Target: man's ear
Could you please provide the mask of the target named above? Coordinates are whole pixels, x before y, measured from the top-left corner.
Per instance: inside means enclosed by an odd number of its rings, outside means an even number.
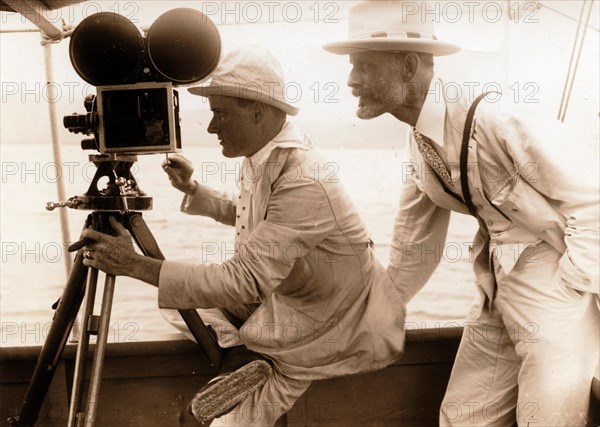
[[[265,115],[265,106],[263,103],[259,102],[255,102],[254,105],[254,113],[253,111],[254,116],[253,116],[255,123],[259,123]]]
[[[412,52],[405,54],[402,59],[401,70],[402,77],[405,82],[408,82],[412,80],[416,74],[419,68],[420,64],[420,59],[418,55]]]

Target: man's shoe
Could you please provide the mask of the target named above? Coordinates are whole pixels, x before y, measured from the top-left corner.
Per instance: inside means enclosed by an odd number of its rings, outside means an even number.
[[[230,373],[226,374],[221,377],[217,377],[199,390],[190,403],[189,408],[196,419],[202,423],[206,422],[223,415],[229,412],[240,402],[259,387],[264,384],[273,371],[270,364],[264,360],[255,360]]]

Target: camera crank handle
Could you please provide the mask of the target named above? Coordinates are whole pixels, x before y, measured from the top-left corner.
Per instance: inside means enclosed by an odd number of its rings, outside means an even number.
[[[51,211],[52,211],[57,208],[61,208],[66,207],[71,208],[75,208],[82,203],[81,200],[73,199],[71,199],[71,200],[59,202],[47,202],[46,206],[46,210]]]

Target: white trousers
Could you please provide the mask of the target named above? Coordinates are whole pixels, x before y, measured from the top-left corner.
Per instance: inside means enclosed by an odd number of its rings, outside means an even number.
[[[274,361],[273,372],[264,384],[236,406],[231,412],[216,419],[209,425],[213,427],[223,427],[227,426],[246,427],[268,427],[274,425],[278,418],[288,412],[295,402],[310,386],[311,381],[295,379],[285,375],[278,370],[276,361]],[[212,326],[217,333],[218,340],[220,347],[227,348],[242,345],[239,331],[227,318],[219,308],[199,309],[197,311],[205,324]],[[181,332],[185,334],[188,339],[195,341],[177,310],[161,309],[161,313],[165,319]]]
[[[516,419],[519,427],[548,426],[585,426],[589,404],[591,383],[599,359],[599,318],[595,295],[580,293],[562,283],[558,275],[558,262],[562,255],[543,242],[524,253],[510,273],[506,275],[498,262],[493,262],[497,281],[496,294],[490,310],[479,302],[474,305],[469,314],[449,383],[440,411],[440,426],[512,426]]]

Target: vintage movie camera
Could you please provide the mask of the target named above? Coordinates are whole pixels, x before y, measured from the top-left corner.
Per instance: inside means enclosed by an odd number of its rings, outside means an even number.
[[[82,141],[82,148],[99,151],[88,158],[98,168],[84,196],[75,196],[66,201],[47,203],[48,211],[60,207],[108,212],[123,212],[148,210],[152,208],[152,199],[138,187],[132,168],[139,154],[173,153],[181,150],[181,135],[179,119],[179,97],[175,86],[192,84],[209,78],[221,59],[221,38],[216,26],[206,15],[194,9],[179,8],[168,11],[157,18],[144,34],[127,17],[111,12],[101,12],[85,18],[73,31],[69,47],[70,60],[77,74],[85,81],[96,87],[96,94],[87,96],[84,102],[86,113],[64,116],[63,123],[70,132],[93,136]]]
[[[96,87],[98,93],[85,98],[86,113],[64,116],[64,126],[71,132],[94,136],[82,142],[82,148],[101,152],[89,156],[97,169],[86,193],[60,202],[47,202],[46,210],[64,207],[94,211],[87,216],[84,228],[115,235],[110,218],[115,218],[127,229],[143,254],[159,260],[165,259],[140,212],[152,209],[152,198],[140,190],[131,169],[139,154],[176,152],[181,146],[178,94],[174,86],[194,83],[209,77],[220,61],[221,43],[217,29],[207,16],[193,9],[182,8],[169,11],[159,17],[151,26],[144,37],[132,22],[119,14],[103,12],[86,17],[73,31],[69,49],[72,65],[81,78]],[[95,241],[82,237],[68,248],[69,252],[76,252],[63,293],[56,305],[56,311],[18,415],[8,419],[12,426],[31,426],[35,424],[77,315],[85,298],[81,338],[77,350],[68,416],[68,425],[95,425],[98,412],[101,381],[116,277],[106,273],[101,314],[94,315],[98,270],[84,265],[84,260],[93,259],[85,248]],[[178,310],[188,328],[212,365],[218,370],[221,365],[220,347],[195,310]],[[83,403],[90,335],[97,335],[95,354],[90,376],[87,403]]]
[[[150,27],[145,35],[126,17],[112,12],[103,12],[92,15],[83,20],[72,33],[69,49],[70,59],[75,70],[82,79],[96,87],[97,95],[89,95],[84,102],[86,113],[64,116],[63,125],[71,132],[94,136],[82,141],[82,148],[96,150],[103,154],[144,154],[177,152],[181,147],[181,136],[179,120],[179,98],[174,86],[191,84],[208,78],[217,65],[221,55],[221,42],[219,33],[213,22],[204,14],[194,9],[180,8],[164,13]]]

